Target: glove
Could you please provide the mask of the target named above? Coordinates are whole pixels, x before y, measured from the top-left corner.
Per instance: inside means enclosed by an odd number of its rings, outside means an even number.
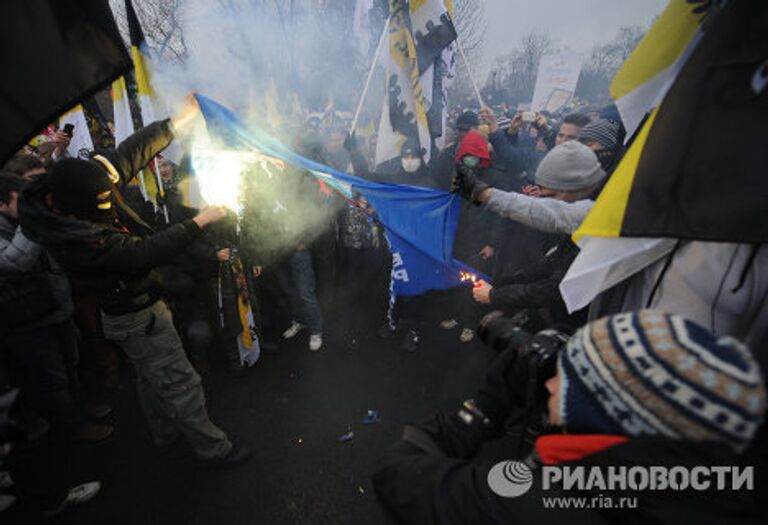
[[[494,428],[500,429],[510,414],[515,403],[515,394],[512,388],[510,379],[514,377],[519,353],[518,348],[508,348],[499,355],[494,361],[486,374],[485,382],[476,395],[474,402],[478,410],[487,419],[486,424]]]
[[[484,182],[480,181],[476,173],[473,169],[461,164],[456,167],[456,171],[451,183],[451,192],[459,192],[463,198],[472,202],[478,206],[480,203],[478,198],[481,193],[490,186]]]
[[[355,132],[350,132],[346,137],[343,144],[344,149],[350,153],[356,152],[357,148],[356,137]]]

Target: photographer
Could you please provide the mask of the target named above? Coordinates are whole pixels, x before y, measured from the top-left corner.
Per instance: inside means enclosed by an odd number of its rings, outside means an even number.
[[[637,497],[636,508],[546,508],[542,498],[602,495],[598,489],[566,490],[556,480],[547,491],[542,487],[541,465],[598,466],[603,470],[618,466],[708,466],[741,464],[741,453],[752,440],[766,410],[766,392],[760,369],[747,349],[732,338],[716,339],[702,327],[680,317],[652,310],[606,317],[585,326],[566,342],[555,361],[562,335],[538,334],[521,348],[507,348],[493,364],[475,398],[464,403],[456,414],[439,413],[422,424],[407,426],[400,441],[387,452],[372,480],[378,497],[389,517],[398,523],[564,523],[676,523],[759,523],[759,511],[749,494],[727,490],[675,490],[635,491],[630,494]],[[498,459],[521,459],[506,443],[495,459],[486,459],[477,453],[484,444],[501,436],[510,413],[516,409],[541,406],[545,393],[549,425],[562,428],[563,432],[537,438],[534,450],[524,461],[533,474],[531,489],[518,497],[501,497],[489,487],[488,474]]]
[[[74,280],[94,292],[99,301],[105,336],[118,344],[132,361],[136,370],[139,396],[156,445],[160,446],[172,444],[183,435],[199,458],[211,464],[224,466],[240,464],[249,458],[251,450],[233,446],[225,433],[210,421],[200,378],[187,359],[167,305],[161,298],[162,284],[156,267],[171,261],[185,248],[202,235],[203,228],[225,218],[225,209],[218,207],[207,208],[193,218],[156,233],[124,202],[120,190],[173,139],[175,127],[192,119],[198,109],[192,98],[187,107],[173,122],[168,120],[148,125],[122,142],[116,150],[109,150],[91,160],[65,159],[56,163],[47,174],[32,182],[19,197],[19,219],[25,234],[48,249]]]

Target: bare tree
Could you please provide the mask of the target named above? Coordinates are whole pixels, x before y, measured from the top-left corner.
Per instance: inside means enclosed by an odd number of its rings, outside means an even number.
[[[487,25],[485,14],[485,3],[480,0],[454,0],[454,9],[453,20],[458,34],[458,38],[463,48],[475,79],[479,81],[476,76],[482,68],[482,61]],[[450,91],[451,95],[451,100],[454,104],[467,105],[473,105],[477,103],[467,69],[461,57],[457,55],[456,76]]]
[[[491,98],[513,104],[530,101],[532,97],[541,57],[556,50],[552,38],[546,34],[532,32],[523,36],[518,47],[510,53],[501,57],[497,58],[485,86],[485,90]]]
[[[180,11],[184,0],[134,0],[133,5],[143,31],[147,43],[157,54],[159,59],[168,59],[176,61],[183,61],[188,54],[180,21]],[[124,0],[111,0],[111,5],[119,28],[127,42],[129,33]]]
[[[576,96],[597,102],[605,102],[610,99],[609,86],[613,77],[624,62],[629,56],[645,34],[645,30],[637,25],[629,27],[621,27],[611,41],[594,46],[589,58],[582,71],[576,90]]]

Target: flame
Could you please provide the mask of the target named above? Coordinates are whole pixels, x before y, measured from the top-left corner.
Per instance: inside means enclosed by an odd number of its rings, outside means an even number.
[[[473,287],[478,287],[481,285],[477,278],[478,277],[474,274],[463,271],[460,271],[460,281],[465,282],[470,281],[473,285]]]
[[[197,137],[192,148],[192,161],[201,194],[206,203],[210,205],[223,205],[236,212],[241,209],[240,195],[242,182],[241,175],[250,165],[261,164],[267,171],[271,179],[272,172],[269,168],[273,166],[282,171],[285,166],[281,160],[255,152],[236,150],[230,150],[214,146],[210,141]]]

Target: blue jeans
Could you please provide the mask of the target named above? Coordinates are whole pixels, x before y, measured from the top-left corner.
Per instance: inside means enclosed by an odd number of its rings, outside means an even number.
[[[322,334],[322,317],[316,291],[315,275],[313,267],[311,253],[307,250],[300,250],[292,254],[289,261],[290,265],[290,273],[283,268],[278,272],[281,285],[288,296],[294,318],[308,327],[309,334]]]

